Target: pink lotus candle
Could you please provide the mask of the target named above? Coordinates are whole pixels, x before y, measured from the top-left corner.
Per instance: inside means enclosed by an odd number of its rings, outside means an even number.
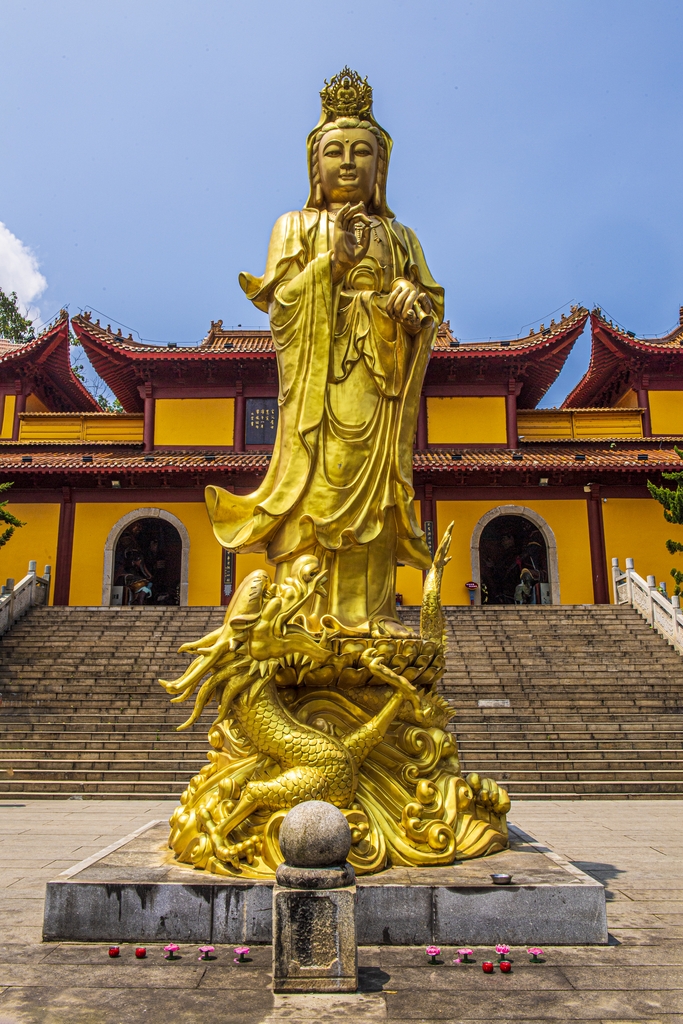
[[[427,946],[426,949],[426,954],[431,958],[429,963],[436,964],[436,956],[440,955],[441,951],[440,947],[436,946]]]
[[[531,956],[531,963],[537,963],[541,962],[538,958],[543,955],[543,950],[538,947],[531,947],[526,950]]]
[[[244,958],[249,954],[251,948],[244,946],[235,947],[234,952],[239,955],[233,959],[235,963],[240,963],[245,962]]]
[[[206,945],[198,948],[201,955],[198,959],[201,960],[208,960],[212,959],[211,955],[214,951],[214,947],[210,945]]]
[[[179,948],[178,944],[169,944],[164,947],[165,955],[166,953],[165,959],[170,960],[178,959],[175,954],[178,952]]]
[[[499,957],[499,961],[505,960],[510,951],[510,947],[505,944],[497,944],[495,948],[497,953]]]
[[[473,954],[473,950],[469,948],[462,948],[458,950],[458,957],[453,961],[456,963],[461,963],[466,964],[473,963],[473,961],[469,959]]]

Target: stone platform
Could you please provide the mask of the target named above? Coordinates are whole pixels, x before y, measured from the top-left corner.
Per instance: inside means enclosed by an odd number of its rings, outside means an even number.
[[[359,945],[490,944],[503,941],[509,944],[565,945],[604,944],[608,941],[604,886],[515,826],[510,826],[510,849],[489,857],[440,868],[393,868],[376,875],[357,878],[357,928]],[[272,936],[272,882],[223,878],[179,865],[168,848],[168,822],[154,821],[47,883],[43,931],[44,941],[151,942],[271,943]],[[492,884],[491,872],[512,874],[512,883],[503,887]]]

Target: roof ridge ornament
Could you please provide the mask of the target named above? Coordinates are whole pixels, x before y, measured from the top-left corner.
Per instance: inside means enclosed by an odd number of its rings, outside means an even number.
[[[362,80],[359,74],[351,69],[346,65],[339,74],[333,76],[329,83],[325,80],[325,85],[320,94],[322,102],[323,113],[326,120],[333,121],[340,117],[358,117],[362,119],[372,111],[372,89],[366,78]]]

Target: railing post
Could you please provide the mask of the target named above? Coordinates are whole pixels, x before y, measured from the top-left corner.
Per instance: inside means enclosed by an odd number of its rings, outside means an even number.
[[[6,593],[10,594],[9,615],[9,620],[10,626],[14,621],[14,594],[15,578],[7,578],[6,583]]]
[[[43,577],[46,580],[45,597],[44,603],[46,607],[49,605],[49,598],[51,583],[52,565],[46,565],[44,570]]]
[[[618,593],[618,587],[617,585],[619,576],[621,576],[621,571],[619,565],[619,561],[618,557],[612,557],[612,579],[614,604],[619,604]]]
[[[649,618],[650,624],[654,627],[654,604],[653,591],[656,590],[656,577],[653,575],[647,575],[647,585],[649,589]]]
[[[680,597],[677,595],[672,595],[671,599],[673,620],[673,640],[675,645],[680,649],[681,645],[679,634],[680,626],[678,617],[680,606]]]
[[[633,594],[633,589],[631,573],[634,571],[634,558],[626,558],[625,564],[626,568],[627,584],[627,591],[628,601],[632,606],[634,605]]]
[[[30,560],[28,564],[28,571],[27,575],[31,577],[30,590],[30,607],[34,606],[37,602],[36,597],[37,599],[38,586],[36,580],[37,575],[36,571],[37,563],[35,560]]]

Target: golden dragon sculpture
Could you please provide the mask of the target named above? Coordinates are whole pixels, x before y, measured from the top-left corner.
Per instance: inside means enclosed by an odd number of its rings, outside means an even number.
[[[341,809],[352,827],[353,844],[349,859],[358,873],[372,873],[390,865],[434,865],[497,851],[507,845],[505,814],[509,807],[508,795],[491,780],[461,776],[455,737],[447,727],[455,712],[435,689],[444,671],[445,629],[440,600],[441,575],[448,560],[452,523],[440,544],[425,582],[420,637],[391,637],[377,624],[364,634],[344,628],[329,615],[315,631],[303,612],[315,593],[324,593],[326,577],[315,557],[305,554],[294,563],[291,576],[277,586],[262,569],[251,573],[236,590],[221,627],[200,640],[179,648],[196,658],[177,681],[160,681],[176,704],[196,694],[193,712],[180,729],[190,728],[211,700],[219,709],[208,736],[212,746],[206,766],[191,781],[171,819],[170,845],[179,861],[222,874],[269,878],[282,860],[277,838],[280,822],[291,806],[306,800],[325,799]]]

